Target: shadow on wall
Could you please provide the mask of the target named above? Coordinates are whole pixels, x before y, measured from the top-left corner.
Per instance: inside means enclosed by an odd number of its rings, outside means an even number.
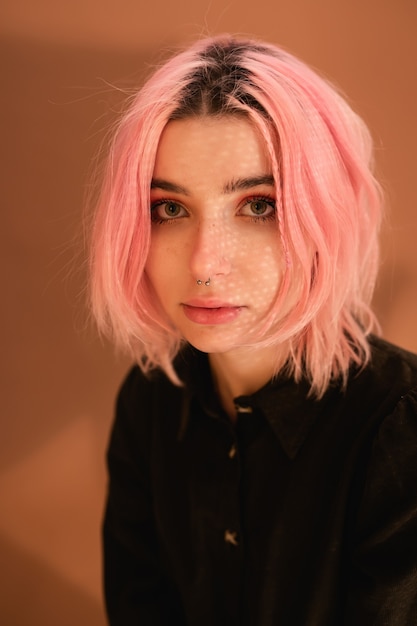
[[[1,170],[2,184],[1,277],[6,293],[7,307],[2,307],[3,352],[7,355],[2,374],[5,395],[3,408],[10,419],[2,426],[18,445],[12,446],[1,439],[0,465],[8,465],[43,440],[44,434],[61,428],[63,423],[94,408],[104,408],[102,381],[111,359],[107,346],[101,346],[89,330],[85,304],[86,274],[83,235],[83,205],[92,160],[111,123],[115,118],[124,95],[107,85],[115,78],[126,76],[135,68],[143,68],[145,54],[125,57],[114,53],[32,46],[18,42],[0,42],[2,89],[7,98],[3,99],[1,147],[4,151]]]
[[[60,576],[40,559],[35,559],[29,554],[7,540],[0,536],[0,550],[3,576],[7,572],[1,584],[0,609],[0,616],[3,624],[10,626],[43,626],[47,625],[72,626],[104,626],[106,622],[99,602],[87,594],[83,589],[71,584],[66,578]]]
[[[125,360],[116,361],[109,346],[100,344],[88,326],[85,303],[85,266],[82,227],[85,187],[92,159],[124,96],[107,84],[143,69],[148,53],[125,56],[116,53],[46,47],[15,41],[0,41],[2,88],[2,178],[1,279],[5,306],[1,308],[2,382],[2,412],[0,439],[0,536],[0,622],[9,626],[103,625],[105,621],[101,597],[100,528],[105,488],[104,454],[117,386],[128,364]]]

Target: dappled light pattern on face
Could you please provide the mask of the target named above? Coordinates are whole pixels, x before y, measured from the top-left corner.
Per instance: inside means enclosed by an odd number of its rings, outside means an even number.
[[[151,247],[146,268],[146,272],[166,314],[185,339],[199,349],[208,352],[223,352],[254,344],[263,338],[265,322],[277,295],[283,271],[283,262],[275,209],[276,190],[265,145],[253,125],[246,118],[229,116],[220,118],[202,117],[170,122],[163,132],[157,154],[151,192],[151,214],[152,224]]]
[[[209,351],[246,345],[286,352],[285,370],[297,380],[307,376],[313,393],[320,397],[331,381],[341,376],[345,383],[352,364],[363,365],[371,357],[367,336],[379,327],[370,305],[379,263],[378,237],[383,197],[373,173],[373,143],[367,127],[337,91],[305,64],[278,46],[223,35],[198,41],[160,67],[133,98],[113,137],[93,227],[91,262],[91,308],[101,331],[134,356],[145,373],[160,366],[173,383],[180,383],[173,364],[185,338]],[[276,220],[268,220],[266,205],[276,192]],[[209,296],[196,295],[195,286],[204,287],[210,277]],[[273,174],[276,188],[264,177]],[[280,371],[279,358],[274,371]]]

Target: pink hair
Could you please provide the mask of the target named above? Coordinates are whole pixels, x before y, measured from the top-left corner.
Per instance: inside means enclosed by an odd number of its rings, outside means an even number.
[[[262,331],[270,330],[284,299],[296,288],[296,303],[271,337],[260,339],[258,345],[287,342],[289,346],[287,370],[297,381],[304,375],[310,380],[312,394],[322,395],[332,380],[341,377],[345,383],[350,365],[363,366],[369,359],[368,334],[378,326],[370,307],[378,266],[378,234],[381,217],[381,193],[372,173],[372,142],[367,128],[336,90],[303,63],[285,51],[272,45],[220,36],[198,42],[163,65],[135,96],[116,130],[111,147],[94,224],[92,242],[92,306],[99,328],[114,339],[116,343],[133,353],[144,371],[160,366],[174,382],[179,383],[172,364],[183,340],[167,318],[144,272],[151,234],[149,193],[156,153],[161,134],[168,121],[199,115],[246,115],[261,132],[271,159],[279,196],[277,200],[278,229],[286,260],[286,269],[277,300]]]

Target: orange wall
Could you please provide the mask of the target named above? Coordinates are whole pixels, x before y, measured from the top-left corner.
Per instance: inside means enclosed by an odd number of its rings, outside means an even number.
[[[128,362],[115,359],[109,346],[101,344],[88,326],[85,305],[85,265],[82,248],[82,206],[91,160],[120,102],[121,94],[112,88],[137,76],[173,44],[184,42],[201,33],[230,31],[251,34],[282,44],[333,78],[346,92],[371,127],[377,142],[378,167],[390,200],[390,228],[383,233],[384,263],[376,302],[388,338],[417,351],[417,248],[414,241],[417,228],[415,169],[416,123],[416,3],[411,0],[279,0],[189,1],[189,5],[157,0],[149,4],[148,12],[138,0],[57,2],[52,0],[3,0],[0,15],[2,106],[1,124],[2,184],[1,273],[6,292],[2,308],[2,403],[0,449],[0,622],[9,626],[104,625],[100,585],[100,555],[99,530],[105,487],[104,452],[116,389]],[[163,24],[153,16],[164,16]]]

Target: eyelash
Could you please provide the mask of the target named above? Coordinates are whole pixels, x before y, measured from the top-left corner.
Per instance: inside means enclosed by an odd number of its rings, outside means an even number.
[[[256,195],[245,199],[242,205],[243,206],[256,202],[264,202],[273,208],[273,212],[267,215],[246,215],[250,220],[256,223],[268,221],[275,218],[275,201],[273,197],[269,196],[260,196]],[[185,210],[181,204],[169,199],[162,198],[151,204],[151,222],[158,225],[164,225],[175,221],[184,216],[168,218],[158,218],[155,214],[157,208],[166,204],[175,204]]]
[[[275,199],[270,196],[259,196],[255,196],[246,198],[243,206],[250,204],[254,202],[264,202],[274,209],[270,214],[266,215],[251,215],[253,216],[248,215],[249,219],[254,222],[265,222],[275,218],[276,214],[276,206]]]
[[[165,204],[174,204],[179,206],[183,208],[181,204],[167,198],[166,199],[162,198],[151,204],[151,219],[152,223],[159,225],[163,225],[172,222],[177,221],[175,220],[179,218],[171,218],[171,219],[167,217],[166,219],[156,217],[155,211],[159,206],[163,206]]]

